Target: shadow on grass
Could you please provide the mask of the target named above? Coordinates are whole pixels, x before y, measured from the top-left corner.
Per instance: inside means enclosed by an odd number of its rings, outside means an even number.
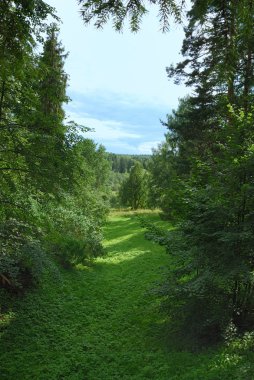
[[[253,363],[250,359],[250,353],[229,349],[222,349],[216,352],[193,353],[185,351],[177,352],[172,343],[170,352],[166,353],[161,334],[165,333],[165,323],[162,317],[156,314],[150,305],[156,301],[146,292],[150,286],[143,275],[144,261],[152,259],[151,253],[145,253],[129,263],[121,262],[118,266],[106,263],[96,264],[113,273],[109,281],[104,270],[101,274],[96,270],[87,271],[86,275],[80,270],[75,273],[65,273],[66,281],[63,287],[55,288],[52,292],[37,298],[34,294],[30,294],[1,340],[1,379],[69,379],[110,380],[114,378],[127,379],[129,373],[129,379],[145,380],[151,378],[163,380],[171,379],[176,380],[253,380]],[[113,283],[119,280],[118,276],[125,285],[121,292],[112,292]],[[128,281],[129,275],[126,270],[132,271],[139,266],[143,269],[135,273],[135,286]],[[142,366],[148,363],[152,375],[142,374]],[[105,372],[105,366],[115,367],[114,372]],[[101,288],[92,289],[98,280]],[[165,369],[160,375],[159,365]],[[95,272],[99,278],[95,279]],[[83,284],[84,290],[80,289]]]
[[[159,298],[150,291],[162,277],[161,267],[168,264],[170,258],[165,254],[164,249],[144,239],[143,230],[136,218],[119,218],[110,222],[105,231],[109,239],[117,242],[107,247],[109,255],[98,259],[89,267],[81,267],[71,271],[62,271],[62,283],[57,284],[47,277],[42,288],[27,295],[16,307],[16,314],[2,335],[0,341],[0,366],[1,380],[24,379],[113,380],[111,379],[138,380],[154,379],[159,380],[234,380],[253,380],[252,374],[254,358],[250,351],[225,348],[212,352],[195,353],[184,351],[177,351],[173,341],[169,352],[166,348],[166,324],[167,316],[159,313]]]

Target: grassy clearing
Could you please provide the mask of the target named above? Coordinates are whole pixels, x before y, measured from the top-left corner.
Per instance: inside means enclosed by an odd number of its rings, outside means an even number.
[[[159,300],[149,291],[154,287],[154,283],[162,278],[163,272],[162,267],[169,265],[170,261],[163,248],[144,239],[144,232],[140,227],[137,218],[128,212],[123,213],[113,212],[105,231],[105,248],[108,254],[98,259],[89,267],[80,266],[70,271],[63,271],[61,282],[49,280],[45,282],[39,291],[31,292],[16,306],[9,318],[2,322],[4,326],[0,342],[0,379],[16,380],[23,379],[53,380],[57,379],[86,380],[143,380],[147,379],[164,380],[254,380],[254,354],[250,347],[254,342],[251,336],[226,348],[204,353],[178,352],[172,349],[173,344],[168,345],[165,336],[166,316],[159,313]],[[145,213],[147,219],[155,221],[158,226],[166,226],[165,222],[161,222],[154,213]]]

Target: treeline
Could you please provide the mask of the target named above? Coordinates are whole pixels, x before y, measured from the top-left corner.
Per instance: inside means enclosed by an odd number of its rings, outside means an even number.
[[[111,168],[113,172],[119,173],[123,173],[130,172],[130,171],[132,167],[137,161],[141,163],[144,169],[147,169],[149,160],[151,156],[147,155],[135,155],[119,154],[109,153],[108,158],[111,165]]]
[[[108,158],[111,167],[111,171],[109,177],[109,188],[111,189],[110,200],[110,205],[114,208],[129,207],[133,208],[148,207],[147,200],[148,199],[146,175],[150,160],[151,156],[149,155],[125,155],[109,153]],[[138,182],[133,181],[133,174]],[[139,172],[138,176],[134,173]]]
[[[34,283],[40,279],[45,268],[49,268],[57,261],[65,265],[83,261],[88,258],[101,253],[101,227],[107,211],[107,195],[106,187],[109,165],[105,151],[83,136],[86,130],[72,122],[66,123],[63,104],[69,101],[66,92],[68,77],[64,70],[64,63],[67,55],[58,39],[57,25],[48,23],[49,18],[57,20],[53,9],[41,0],[27,1],[13,0],[5,0],[0,2],[0,161],[0,179],[1,183],[0,196],[0,284],[3,289],[16,290]],[[38,54],[38,43],[43,48]]]

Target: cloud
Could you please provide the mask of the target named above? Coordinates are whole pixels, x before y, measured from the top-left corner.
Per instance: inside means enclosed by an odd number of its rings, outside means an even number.
[[[71,112],[68,116],[68,120],[73,120],[77,123],[84,126],[94,129],[94,132],[86,132],[86,137],[94,139],[102,143],[105,141],[114,141],[122,139],[140,139],[142,136],[136,133],[128,131],[128,126],[124,124],[124,123],[120,121],[110,120],[103,120],[95,118],[89,117],[81,117],[77,113]]]
[[[124,33],[116,33],[110,24],[104,26],[103,30],[99,30],[90,25],[85,28],[75,1],[47,0],[47,2],[56,8],[62,21],[60,36],[66,49],[70,53],[66,63],[66,71],[70,76],[70,90],[79,92],[96,91],[99,95],[102,91],[128,94],[136,98],[136,101],[166,105],[177,106],[177,98],[186,94],[187,90],[184,85],[176,86],[172,81],[168,81],[165,69],[168,65],[177,63],[180,59],[179,55],[185,31],[180,27],[174,27],[172,22],[170,33],[164,33],[157,32],[160,26],[156,15],[157,11],[153,6],[142,22],[142,27],[138,34],[131,33],[126,25]],[[80,45],[80,38],[82,42],[82,49]]]
[[[66,106],[66,111],[75,122],[95,128],[95,132],[86,136],[105,146],[107,150],[116,153],[135,153],[151,151],[152,141],[159,141],[164,139],[165,128],[160,123],[171,110],[177,106],[179,97],[186,95],[190,90],[183,85],[177,86],[167,78],[165,67],[178,62],[184,33],[181,27],[174,28],[173,23],[169,34],[158,33],[159,24],[156,15],[156,9],[144,18],[141,30],[136,34],[130,33],[126,28],[124,33],[115,33],[111,25],[106,25],[101,32],[91,25],[85,28],[75,1],[47,0],[48,3],[56,8],[62,21],[60,37],[66,49],[70,53],[65,63],[65,70],[70,75],[68,94],[74,101]],[[80,38],[82,42],[82,49],[80,45]]]
[[[157,146],[162,142],[158,141],[152,141],[148,142],[145,142],[138,145],[138,152],[141,154],[150,154],[152,153],[152,149],[157,148]]]
[[[72,93],[71,97],[76,100],[66,106],[66,112],[68,120],[72,120],[81,125],[92,128],[95,132],[89,132],[85,134],[85,138],[90,138],[96,142],[105,146],[106,150],[113,153],[132,154],[151,154],[152,147],[155,147],[158,143],[164,139],[165,128],[160,122],[160,118],[164,117],[166,113],[165,109],[158,108],[143,104],[139,104],[131,97],[125,97],[121,94],[87,93],[89,94]]]

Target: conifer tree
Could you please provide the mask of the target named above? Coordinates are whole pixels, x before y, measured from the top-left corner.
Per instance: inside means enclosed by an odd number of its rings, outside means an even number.
[[[137,32],[139,30],[142,18],[149,12],[149,6],[156,4],[159,8],[159,17],[162,30],[166,32],[169,28],[169,19],[172,15],[176,22],[180,22],[182,9],[185,3],[185,0],[168,0],[164,1],[160,0],[151,1],[147,1],[147,4],[139,0],[135,1],[130,0],[126,2],[121,1],[115,2],[107,2],[91,0],[88,1],[80,0],[78,1],[81,6],[81,14],[85,23],[88,24],[94,19],[94,24],[97,28],[101,28],[112,18],[114,27],[117,31],[121,31],[126,19],[130,19],[130,28],[133,32]]]
[[[243,331],[254,327],[253,313],[254,307],[252,296],[254,287],[251,273],[253,272],[253,221],[251,211],[253,199],[251,192],[253,185],[253,177],[250,170],[253,159],[251,151],[254,135],[251,126],[253,118],[251,83],[253,79],[253,46],[249,45],[253,37],[253,24],[254,20],[253,1],[240,2],[194,1],[189,16],[189,22],[182,50],[185,60],[173,68],[168,69],[168,74],[177,80],[184,79],[186,84],[195,86],[195,93],[188,101],[188,108],[180,108],[166,123],[169,130],[167,138],[172,148],[172,138],[176,143],[177,149],[175,157],[171,158],[170,177],[167,190],[163,190],[168,196],[172,195],[170,206],[174,208],[174,199],[175,169],[178,176],[176,181],[179,185],[184,178],[180,168],[184,166],[188,168],[187,176],[184,180],[183,187],[187,185],[187,192],[178,192],[181,201],[186,204],[181,226],[169,245],[169,251],[176,255],[177,269],[169,277],[170,311],[190,333],[190,327],[195,336],[209,340],[222,335],[229,324],[233,323],[238,331]],[[178,304],[172,301],[173,297],[178,297]]]
[[[36,70],[37,70],[35,79],[33,83],[33,88],[37,96],[35,100],[33,116],[28,123],[29,127],[31,131],[30,146],[27,157],[27,163],[30,171],[33,175],[32,182],[37,184],[38,188],[45,193],[58,192],[59,188],[67,181],[66,174],[67,170],[67,158],[68,150],[66,149],[65,136],[67,129],[64,120],[65,116],[63,105],[69,100],[66,94],[67,80],[67,76],[64,70],[64,65],[67,54],[65,54],[63,48],[58,40],[58,27],[54,24],[47,27],[47,35],[43,47],[43,51],[37,60]]]

